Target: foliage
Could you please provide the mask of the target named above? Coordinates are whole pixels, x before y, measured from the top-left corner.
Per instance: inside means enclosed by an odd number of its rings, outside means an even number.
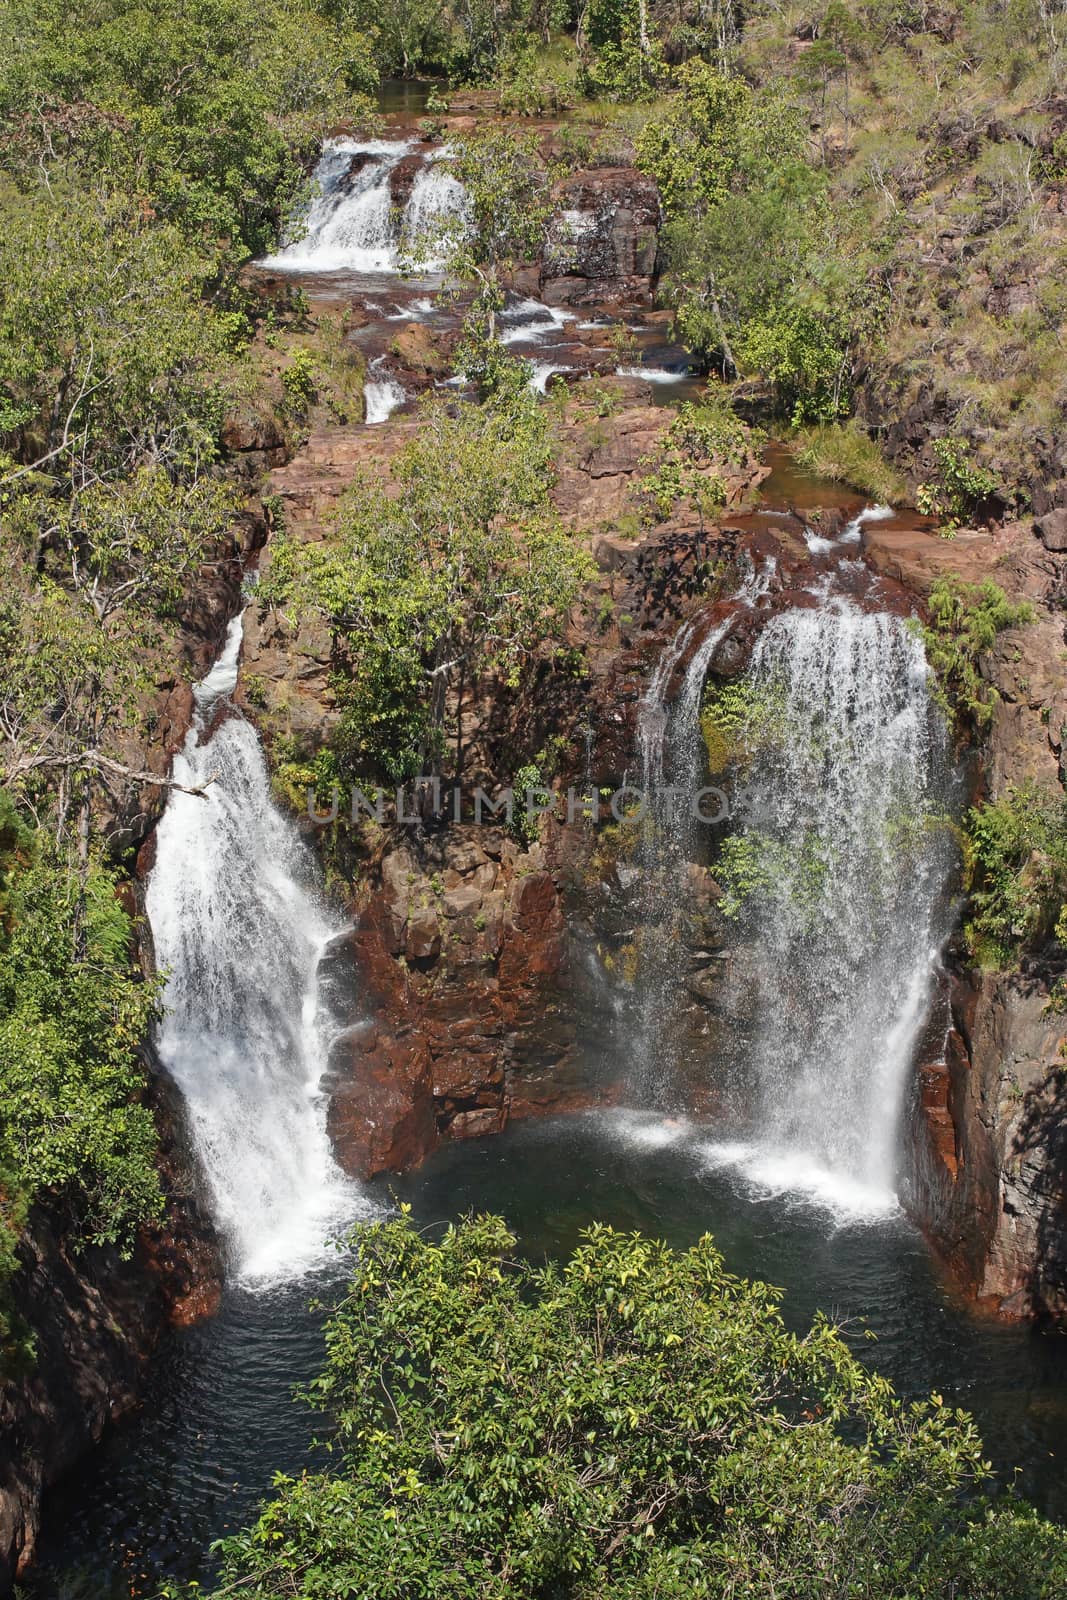
[[[999,697],[995,688],[983,679],[979,669],[979,656],[993,645],[999,632],[1008,628],[1024,626],[1036,617],[1029,602],[1010,603],[1003,591],[991,578],[978,583],[966,583],[953,573],[934,581],[928,600],[929,621],[922,630],[928,661],[937,677],[941,693],[958,718],[971,720],[980,730],[990,725]]]
[[[288,364],[282,371],[281,379],[290,410],[297,416],[305,415],[316,396],[316,375],[314,358],[311,352],[305,348],[296,348]]]
[[[395,777],[441,762],[447,725],[454,727],[456,769],[462,762],[462,711],[468,694],[486,672],[515,682],[525,660],[559,630],[589,570],[588,559],[570,539],[547,502],[549,446],[544,416],[524,383],[507,385],[480,407],[465,406],[455,415],[438,399],[423,405],[416,435],[391,463],[389,480],[361,480],[346,497],[334,538],[322,544],[276,546],[262,597],[325,615],[334,633],[343,753],[355,765],[368,760]]]
[[[936,439],[931,447],[938,467],[937,482],[923,484],[917,492],[916,503],[922,514],[937,516],[947,528],[953,529],[970,517],[980,515],[986,503],[998,488],[998,477],[993,473],[972,463],[967,440],[959,437]]]
[[[1067,1577],[1065,1535],[1014,1501],[991,1507],[973,1494],[985,1471],[974,1425],[937,1396],[905,1404],[853,1355],[837,1330],[819,1315],[804,1335],[786,1330],[775,1289],[732,1277],[707,1235],[686,1252],[600,1226],[588,1230],[568,1262],[537,1268],[515,1261],[515,1241],[498,1218],[468,1220],[433,1243],[403,1217],[356,1231],[358,1258],[349,1293],[327,1325],[327,1365],[309,1395],[330,1421],[330,1469],[276,1480],[276,1497],[252,1528],[223,1542],[220,1592],[330,1600],[340,1594],[530,1600],[545,1596],[688,1600],[779,1594],[802,1600],[848,1593],[876,1600],[1051,1598]]]
[[[785,840],[754,828],[728,835],[722,842],[713,870],[715,880],[722,892],[717,907],[730,920],[739,919],[749,908],[775,900],[783,885],[788,884],[791,912],[809,922],[819,909],[828,867],[826,840],[813,828],[798,836]]]
[[[0,313],[0,446],[9,456],[7,482],[21,482],[33,468],[48,489],[84,483],[89,476],[115,474],[146,460],[175,473],[213,458],[224,402],[218,373],[229,352],[233,326],[228,317],[205,309],[201,300],[215,266],[209,256],[186,245],[176,229],[149,218],[140,202],[125,196],[103,199],[90,193],[54,197],[42,190],[11,205],[0,233],[0,266],[5,290]],[[18,478],[9,468],[20,462]]]
[[[637,140],[639,160],[662,188],[667,212],[668,287],[683,337],[699,352],[720,362],[725,373],[759,373],[774,384],[781,409],[797,423],[832,420],[846,412],[850,399],[852,340],[870,297],[862,295],[860,267],[841,248],[837,220],[829,204],[827,179],[805,160],[803,126],[795,108],[783,96],[757,92],[741,80],[694,61],[679,73],[680,92],[646,127]]]
[[[784,692],[774,683],[757,684],[746,676],[706,688],[700,720],[710,774],[715,777],[731,768],[745,771],[758,753],[781,741],[786,733]]]
[[[667,75],[662,43],[650,27],[647,0],[589,0],[585,16],[584,39],[586,46],[582,59],[580,79],[583,89],[590,97],[629,102],[648,98]]]
[[[496,79],[499,85],[499,107],[505,115],[533,116],[547,114],[558,115],[573,104],[576,88],[575,77],[569,63],[547,56],[539,42],[529,37],[513,37],[497,68]]]
[[[971,808],[966,817],[964,833],[969,900],[965,936],[969,950],[984,966],[1001,967],[1013,964],[1021,950],[1053,932],[1060,936],[1059,922],[1067,899],[1067,804],[1061,795],[1052,795],[1029,783],[994,800]]]
[[[91,870],[85,893],[83,955],[72,956],[80,912],[79,891],[46,840],[22,823],[7,795],[0,796],[0,1278],[14,1270],[13,1244],[29,1204],[46,1195],[67,1219],[66,1237],[76,1247],[110,1242],[127,1251],[137,1225],[155,1215],[160,1203],[155,1158],[156,1132],[151,1112],[134,1101],[145,1081],[135,1053],[157,1005],[157,988],[133,969],[130,920],[116,898],[115,878],[98,866]]]
[[[474,134],[459,143],[450,165],[466,193],[465,210],[448,224],[444,239],[428,240],[422,247],[434,254],[443,251],[453,273],[478,280],[479,294],[475,309],[482,314],[489,339],[495,336],[495,316],[503,302],[502,278],[513,266],[534,257],[542,245],[551,211],[550,176],[542,161],[536,137],[511,131]]]
[[[672,420],[656,455],[645,459],[640,464],[654,469],[641,480],[640,489],[650,497],[660,518],[669,517],[677,501],[685,499],[693,505],[701,519],[726,505],[727,492],[721,469],[742,462],[754,436],[736,417],[722,391],[710,386],[700,402],[683,401]]]
[[[794,443],[797,462],[804,469],[820,477],[844,482],[867,495],[880,504],[899,505],[906,501],[907,489],[901,474],[888,462],[879,446],[862,426],[854,422],[805,428],[796,437]]]
[[[200,0],[151,6],[136,0],[101,6],[82,0],[69,7],[54,0],[4,0],[0,12],[0,115],[10,167],[23,183],[43,179],[53,192],[102,182],[108,192],[150,197],[153,215],[204,241],[224,241],[238,256],[260,252],[275,239],[279,215],[303,186],[299,157],[343,115],[365,116],[378,75],[365,37],[332,21],[323,9],[286,0]]]
[[[239,392],[254,315],[235,268],[275,241],[280,220],[305,189],[304,170],[321,134],[341,117],[363,122],[378,75],[367,39],[329,8],[300,0],[166,0],[152,7],[139,0],[0,0],[0,547],[8,579],[0,610],[0,832],[18,839],[4,859],[0,932],[0,1194],[3,1198],[0,1275],[14,1267],[13,1241],[33,1199],[46,1196],[74,1245],[109,1241],[128,1247],[134,1226],[158,1205],[153,1118],[138,1101],[144,1082],[135,1056],[156,1007],[156,990],[133,973],[128,924],[97,837],[127,802],[129,786],[160,779],[129,764],[159,687],[158,663],[193,573],[223,550],[237,500],[218,472],[221,422]],[[292,406],[307,405],[309,372],[297,356],[287,388]]]

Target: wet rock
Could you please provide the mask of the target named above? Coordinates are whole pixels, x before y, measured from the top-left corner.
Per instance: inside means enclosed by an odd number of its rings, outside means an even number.
[[[663,213],[655,182],[631,168],[596,168],[570,176],[557,191],[557,211],[548,233],[540,273],[540,295],[550,305],[586,305],[616,297],[633,302],[650,299],[657,269],[659,231]]]
[[[944,985],[917,1061],[907,1201],[956,1278],[972,1294],[1006,1316],[1067,1315],[1067,1077],[1062,1052],[1067,1034],[1067,1019],[1049,1008],[1049,979],[1037,962],[1018,973],[976,974]]]
[[[328,1128],[340,1164],[352,1175],[366,1180],[384,1171],[400,1172],[419,1164],[434,1147],[436,1136],[427,1047],[418,1039],[374,1032],[368,1037],[358,1032],[336,1046],[330,1065],[330,1092]]]
[[[447,371],[449,364],[449,351],[425,325],[413,321],[400,330],[391,341],[389,351],[396,364],[405,371],[423,378],[439,377]]]

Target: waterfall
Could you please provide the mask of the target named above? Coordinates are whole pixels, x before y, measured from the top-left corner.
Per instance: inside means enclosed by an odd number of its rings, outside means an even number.
[[[312,893],[310,859],[294,829],[273,804],[264,755],[253,727],[231,709],[212,732],[211,720],[235,686],[242,631],[240,618],[232,622],[220,660],[195,691],[196,719],[174,764],[174,777],[190,787],[212,781],[202,797],[173,791],[158,827],[156,861],[147,886],[147,906],[159,967],[166,973],[165,1012],[158,1039],[160,1054],[184,1095],[195,1142],[207,1176],[218,1222],[242,1278],[263,1281],[288,1276],[315,1260],[331,1227],[360,1208],[360,1198],[333,1160],[320,1087],[330,1042],[331,1019],[319,996],[318,967],[327,945],[342,929]]]
[[[420,263],[425,271],[441,271],[445,265],[440,253],[446,242],[444,235],[462,223],[466,202],[466,194],[462,184],[446,170],[432,162],[417,173],[401,222],[401,235],[404,250],[410,255],[420,249],[430,249],[430,258]]]
[[[639,1010],[634,1078],[644,1098],[668,1102],[674,1090],[672,1074],[677,1063],[669,1040],[679,1006],[679,955],[683,925],[689,913],[688,871],[699,850],[699,834],[707,829],[694,815],[694,806],[705,779],[700,714],[705,677],[716,650],[734,625],[738,608],[749,608],[767,591],[776,568],[769,560],[759,572],[751,571],[740,586],[729,615],[708,627],[706,611],[685,621],[660,656],[638,708],[637,740],[644,814],[639,853]],[[671,702],[669,693],[687,655],[689,659],[677,697]]]
[[[711,1164],[729,1163],[764,1189],[805,1192],[850,1213],[880,1212],[895,1205],[897,1139],[912,1053],[925,1016],[938,952],[948,927],[944,888],[953,860],[949,812],[951,774],[942,719],[931,697],[923,646],[906,622],[828,594],[815,606],[793,608],[772,619],[757,638],[748,672],[738,685],[744,758],[736,765],[730,801],[730,832],[717,859],[710,831],[692,816],[692,801],[708,770],[701,725],[707,671],[732,619],[708,625],[705,612],[686,621],[661,654],[638,712],[638,751],[647,809],[639,860],[638,1088],[646,1105],[671,1110],[672,1078],[683,1050],[696,1059],[703,1082],[726,1094],[728,1122],[741,1135],[702,1146]],[[710,1045],[694,1030],[684,935],[707,865],[725,891],[725,957],[712,980]],[[749,577],[737,600],[753,605],[772,574]]]
[[[409,255],[422,244],[429,244],[463,213],[464,194],[461,184],[434,161],[440,150],[427,157],[415,176],[407,202],[400,214],[394,206],[391,183],[395,168],[415,150],[415,141],[327,139],[313,175],[315,194],[302,221],[302,233],[260,264],[280,271],[317,272],[393,273],[400,270],[400,254]],[[441,262],[432,259],[421,264],[426,271],[441,271]]]
[[[382,374],[383,357],[377,357],[370,365],[368,372],[375,374],[365,380],[363,390],[366,424],[375,425],[385,422],[407,397],[402,385],[395,379]]]
[[[894,1205],[898,1129],[911,1056],[926,1011],[937,952],[947,929],[942,891],[954,854],[945,818],[950,782],[943,725],[931,698],[923,645],[906,623],[891,615],[866,613],[839,597],[813,609],[790,609],[772,620],[757,641],[746,684],[758,736],[749,741],[749,763],[736,788],[723,880],[741,882],[737,1003],[753,1022],[747,1043],[756,1141],[719,1151],[761,1184],[804,1190],[852,1211],[877,1211]]]

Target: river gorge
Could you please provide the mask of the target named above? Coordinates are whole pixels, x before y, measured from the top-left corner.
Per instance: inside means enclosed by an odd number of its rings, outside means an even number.
[[[304,229],[247,273],[256,295],[306,294],[310,317],[343,316],[343,337],[364,363],[359,417],[315,420],[293,448],[263,416],[231,418],[228,444],[248,492],[248,527],[197,628],[195,685],[174,687],[160,741],[180,785],[142,828],[138,869],[146,962],[166,974],[165,1014],[154,1039],[161,1077],[174,1089],[218,1288],[162,1332],[121,1418],[46,1491],[28,1593],[106,1598],[151,1594],[164,1579],[212,1578],[211,1542],[247,1523],[277,1473],[304,1467],[316,1425],[291,1394],[319,1370],[323,1309],[343,1288],[350,1258],[338,1235],[405,1202],[425,1227],[484,1210],[504,1214],[530,1259],[563,1255],[594,1220],[688,1244],[710,1231],[732,1270],[782,1286],[790,1327],[824,1309],[906,1398],[934,1389],[975,1415],[995,1470],[1056,1518],[1067,1518],[1067,1344],[1061,1326],[1067,1253],[1054,1070],[1062,1032],[1039,961],[1015,978],[973,972],[961,947],[960,815],[991,778],[1057,772],[1067,692],[1061,612],[1066,538],[1032,520],[938,539],[931,518],[893,510],[806,471],[775,441],[751,441],[727,469],[727,504],[639,523],[638,486],[677,409],[704,387],[655,300],[660,209],[654,184],[621,161],[562,179],[543,256],[515,272],[498,318],[502,340],[561,419],[555,504],[590,549],[595,571],[563,643],[582,662],[569,673],[543,662],[521,686],[475,692],[460,720],[463,795],[543,783],[554,806],[530,829],[423,802],[417,821],[318,820],[273,780],[294,747],[313,752],[337,725],[329,636],[258,600],[277,532],[314,544],[354,475],[383,473],[411,432],[419,395],[464,387],[446,374],[464,306],[429,251],[405,273],[406,257],[465,207],[446,155],[476,113],[455,104],[431,139],[418,129],[410,92],[373,140],[338,133],[324,148]],[[997,581],[1038,608],[1028,638],[1011,629],[982,659],[1002,698],[981,762],[955,738],[925,656],[920,623],[932,581],[949,569]],[[728,902],[754,875],[761,888],[755,913]],[[604,384],[616,398],[591,413],[582,396]],[[522,753],[554,755],[521,782]],[[740,715],[751,733],[743,756],[730,743]]]

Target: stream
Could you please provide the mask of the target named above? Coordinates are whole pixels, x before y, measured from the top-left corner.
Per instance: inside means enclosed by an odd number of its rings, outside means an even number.
[[[806,825],[799,799],[818,780],[812,849],[823,865],[801,920],[778,895],[758,940],[748,983],[760,996],[764,1031],[751,1047],[747,1087],[767,1132],[765,1148],[691,1121],[659,1091],[660,1036],[672,1003],[669,970],[655,972],[639,1018],[645,1077],[633,1079],[632,1108],[510,1125],[502,1135],[448,1144],[414,1173],[357,1187],[332,1162],[319,1086],[332,1026],[317,985],[319,961],[340,926],[317,896],[315,865],[272,801],[265,761],[253,727],[226,705],[238,673],[239,618],[217,666],[197,689],[198,715],[175,770],[186,782],[220,774],[208,801],[174,795],[162,821],[147,901],[161,963],[170,973],[160,1050],[184,1093],[232,1267],[218,1316],[167,1336],[153,1364],[144,1404],[47,1497],[33,1595],[103,1600],[151,1594],[163,1578],[211,1580],[210,1542],[248,1523],[277,1473],[306,1467],[317,1418],[291,1396],[322,1364],[322,1301],[342,1292],[346,1255],[323,1247],[324,1235],[408,1200],[419,1225],[441,1224],[478,1209],[503,1212],[531,1259],[565,1253],[593,1220],[655,1233],[680,1247],[711,1231],[731,1270],[780,1285],[789,1325],[803,1328],[818,1307],[844,1322],[848,1339],[908,1396],[935,1389],[974,1413],[996,1472],[1054,1515],[1067,1519],[1067,1335],[987,1320],[947,1289],[923,1241],[892,1196],[899,1101],[940,941],[947,861],[929,849],[901,876],[892,832],[902,792],[941,806],[949,779],[929,698],[921,645],[898,618],[858,608],[833,586],[833,563],[854,564],[863,518],[883,515],[847,491],[813,482],[777,452],[760,516],[770,524],[777,506],[837,508],[852,519],[836,542],[810,537],[830,576],[809,607],[786,612],[763,632],[753,671],[786,695],[785,713],[821,751],[818,763],[755,764],[742,797],[739,825],[786,842]],[[370,318],[354,335],[367,355],[366,424],[379,425],[413,398],[380,361],[401,320],[455,319],[438,275],[409,280],[396,273],[398,230],[462,205],[454,185],[425,160],[400,219],[389,202],[388,175],[414,148],[407,120],[421,109],[417,87],[390,88],[383,103],[398,125],[377,141],[332,141],[304,234],[264,264],[264,272],[293,276],[317,303],[359,302]],[[700,695],[716,639],[709,633],[692,655],[683,689],[666,704],[671,672],[695,638],[678,636],[647,689],[638,756],[652,792],[674,766],[695,784]],[[534,384],[581,364],[611,320],[512,295],[502,321],[507,343],[534,362]],[[668,341],[661,317],[633,313],[637,369],[666,404],[694,392],[683,353]],[[675,837],[655,871],[678,872],[692,855],[688,840]],[[759,599],[759,573],[738,603]]]

